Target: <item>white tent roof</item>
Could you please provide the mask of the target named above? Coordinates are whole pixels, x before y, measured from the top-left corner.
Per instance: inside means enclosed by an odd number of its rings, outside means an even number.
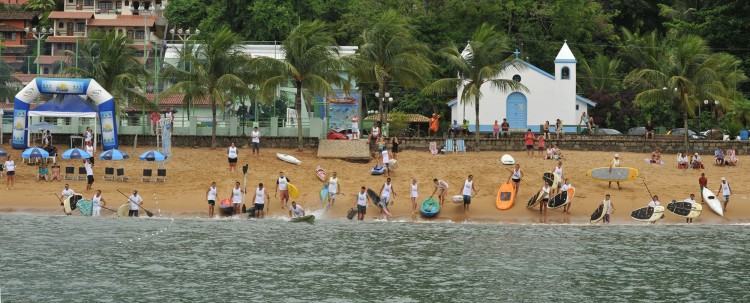
[[[66,117],[83,118],[97,118],[97,112],[63,112],[41,111],[29,111],[28,114],[29,117],[61,117],[68,118]]]

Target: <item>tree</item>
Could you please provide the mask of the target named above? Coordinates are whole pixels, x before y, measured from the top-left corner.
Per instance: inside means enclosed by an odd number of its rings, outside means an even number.
[[[274,98],[277,87],[291,80],[295,88],[295,105],[298,134],[298,149],[303,150],[302,129],[302,106],[303,94],[312,95],[325,95],[332,92],[332,84],[344,84],[340,75],[343,66],[338,58],[338,51],[335,40],[325,24],[319,20],[311,22],[304,22],[294,28],[282,43],[285,54],[285,59],[265,58],[256,59],[254,63],[258,71],[268,76],[261,86],[262,94],[267,101]],[[311,96],[305,99],[310,100]]]
[[[249,62],[239,49],[239,37],[227,28],[222,28],[216,32],[204,33],[198,39],[195,53],[183,52],[181,60],[187,63],[181,67],[168,66],[165,70],[165,75],[175,77],[179,81],[162,93],[166,95],[181,93],[191,100],[208,99],[211,105],[212,117],[212,136],[211,147],[216,148],[217,105],[223,106],[235,95],[242,93],[247,87],[246,83],[236,74],[238,69]],[[185,65],[190,69],[184,69]]]
[[[479,152],[479,130],[480,100],[482,96],[481,87],[486,84],[503,92],[514,90],[528,91],[526,87],[520,83],[509,79],[498,78],[499,74],[508,68],[513,67],[519,70],[523,67],[509,56],[510,52],[507,36],[495,30],[494,26],[483,24],[475,31],[463,52],[459,52],[455,44],[441,51],[446,60],[458,73],[458,77],[438,79],[423,90],[427,94],[452,94],[458,88],[460,92],[459,100],[463,103],[473,103],[475,110],[475,149]]]
[[[745,81],[746,77],[742,71],[737,69],[741,62],[729,54],[712,53],[704,40],[698,36],[690,35],[678,35],[673,32],[663,38],[665,47],[658,53],[657,58],[648,58],[648,62],[652,62],[656,65],[634,70],[626,78],[626,82],[640,90],[635,99],[636,103],[658,103],[666,100],[682,111],[683,128],[688,129],[688,118],[695,115],[695,107],[702,103],[704,99],[719,100],[722,106],[731,106],[736,97],[736,84]],[[685,153],[689,152],[689,133],[685,131],[684,141]]]
[[[389,84],[394,83],[406,88],[420,88],[424,86],[433,66],[428,56],[429,50],[426,45],[420,42],[413,36],[406,20],[394,11],[386,11],[372,27],[364,31],[361,35],[362,42],[356,55],[345,59],[353,75],[357,78],[358,82],[368,82],[377,84],[379,95],[384,96]],[[378,98],[381,125],[388,121],[382,98]]]
[[[56,1],[54,0],[29,0],[25,5],[25,6],[27,10],[38,11],[48,12],[53,10],[56,6]]]
[[[148,73],[145,69],[143,64],[138,61],[135,49],[131,47],[132,40],[123,33],[115,31],[91,31],[88,38],[80,44],[78,54],[72,51],[66,51],[69,62],[75,61],[78,55],[78,66],[69,66],[66,71],[81,77],[94,79],[117,100],[121,101],[126,100],[133,101],[137,103],[145,101],[144,91],[145,81],[148,77]],[[117,102],[121,110],[125,106],[125,102]]]

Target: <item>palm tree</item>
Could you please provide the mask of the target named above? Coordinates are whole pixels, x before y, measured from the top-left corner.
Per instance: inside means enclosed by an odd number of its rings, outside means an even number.
[[[598,54],[590,64],[586,59],[582,60],[581,69],[583,76],[583,80],[582,86],[585,88],[584,91],[602,92],[614,92],[618,90],[621,84],[619,70],[622,60],[610,58],[604,55]]]
[[[170,66],[165,69],[165,75],[175,78],[179,81],[162,93],[166,95],[181,93],[190,100],[208,99],[211,105],[212,117],[212,139],[211,144],[212,148],[216,148],[217,105],[223,106],[234,96],[246,90],[246,84],[236,73],[239,68],[247,63],[247,59],[241,52],[239,48],[239,36],[225,27],[213,33],[205,33],[199,37],[194,54],[190,52],[183,52],[180,60],[187,63],[182,68]],[[186,65],[190,69],[184,69]]]
[[[291,80],[296,90],[294,104],[295,108],[298,134],[298,149],[303,150],[301,114],[303,94],[325,95],[332,92],[332,84],[344,85],[341,75],[342,65],[338,57],[338,51],[334,37],[324,23],[320,21],[312,22],[303,22],[294,28],[282,43],[285,53],[285,59],[281,60],[273,58],[261,58],[254,60],[255,68],[268,76],[261,86],[261,91],[265,99],[270,100],[274,97],[277,87]]]
[[[71,66],[66,68],[67,72],[81,77],[94,79],[117,100],[129,100],[138,103],[146,102],[143,90],[148,74],[143,64],[139,62],[135,49],[129,46],[133,42],[125,34],[115,31],[91,31],[87,39],[80,45],[78,55],[78,66]],[[71,51],[66,51],[70,63],[76,60],[76,53]],[[120,107],[124,106],[124,102],[119,102]]]
[[[501,31],[496,31],[494,27],[485,23],[475,31],[463,52],[459,52],[456,46],[452,46],[440,51],[447,61],[458,73],[458,77],[438,79],[424,89],[425,94],[446,94],[453,93],[458,88],[460,92],[459,101],[465,104],[473,103],[475,110],[475,149],[479,151],[479,123],[480,106],[479,102],[482,96],[481,87],[486,84],[503,92],[514,90],[528,91],[526,87],[518,82],[508,79],[498,78],[499,74],[508,68],[513,67],[517,69],[524,68],[509,56],[510,50],[507,37]]]
[[[391,10],[385,12],[377,22],[370,28],[365,30],[360,36],[361,42],[357,54],[345,59],[352,73],[360,83],[377,83],[379,95],[384,96],[388,86],[392,81],[406,88],[422,88],[426,83],[426,79],[433,68],[433,64],[428,57],[429,49],[425,44],[418,41],[413,35],[406,20],[396,12]],[[379,98],[380,124],[387,122],[387,113],[384,109],[383,98]]]
[[[644,104],[667,101],[672,103],[682,111],[683,125],[685,129],[684,142],[685,152],[689,153],[688,118],[695,115],[695,108],[705,99],[719,100],[723,106],[730,106],[736,98],[736,84],[747,79],[739,68],[741,62],[732,56],[727,54],[711,53],[710,49],[703,38],[692,35],[685,35],[679,36],[674,33],[669,33],[664,39],[665,48],[654,58],[648,58],[648,62],[654,62],[652,66],[637,69],[631,72],[626,78],[626,83],[641,90],[635,97],[636,103]]]

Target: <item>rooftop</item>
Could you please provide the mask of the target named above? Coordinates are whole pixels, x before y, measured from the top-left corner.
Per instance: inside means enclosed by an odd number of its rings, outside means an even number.
[[[0,11],[0,20],[31,20],[35,17],[39,15],[39,12],[29,11],[17,11],[7,10],[5,11]]]
[[[89,26],[100,27],[142,27],[146,26],[149,27],[153,27],[156,21],[156,16],[137,16],[123,15],[119,15],[115,18],[111,19],[94,19],[88,23]]]
[[[576,59],[569,47],[566,41],[564,43],[557,55],[555,59],[555,63],[576,63]]]
[[[89,19],[93,17],[95,13],[91,12],[74,12],[56,11],[52,11],[48,17],[50,19]]]

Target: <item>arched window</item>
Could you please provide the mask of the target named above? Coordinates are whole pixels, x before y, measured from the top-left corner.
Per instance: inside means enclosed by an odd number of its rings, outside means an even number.
[[[570,71],[568,67],[563,67],[561,70],[561,79],[570,79]]]

